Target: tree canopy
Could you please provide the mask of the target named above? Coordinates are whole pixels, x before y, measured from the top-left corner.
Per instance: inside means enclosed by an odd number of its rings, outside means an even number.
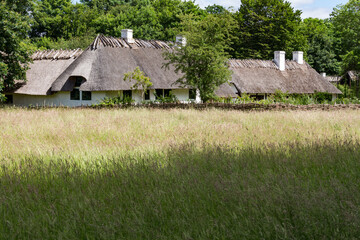
[[[343,60],[344,60],[342,65],[343,71],[354,70],[360,70],[360,0],[349,0],[349,2],[344,5],[340,5],[336,7],[331,15],[331,21],[334,27],[336,36],[338,37],[340,41],[338,51],[338,55],[342,56]]]
[[[70,0],[0,0],[0,77],[2,87],[11,87],[16,79],[24,79],[27,66],[29,50],[42,49],[62,49],[85,48],[91,43],[97,34],[104,34],[120,38],[122,29],[133,29],[135,38],[148,40],[153,39],[169,41],[174,41],[176,35],[183,31],[188,37],[189,45],[179,50],[183,57],[193,56],[198,65],[201,60],[205,62],[204,68],[209,68],[210,64],[215,64],[214,71],[212,76],[216,76],[217,70],[221,68],[225,58],[244,58],[272,59],[274,51],[282,50],[287,52],[287,58],[291,58],[291,51],[304,51],[305,60],[319,72],[325,72],[329,74],[341,74],[347,70],[360,70],[360,0],[349,0],[346,4],[337,6],[329,19],[323,20],[313,18],[301,19],[301,11],[294,9],[289,1],[283,0],[242,0],[236,9],[227,9],[220,5],[210,5],[203,9],[198,6],[196,1],[176,0],[85,0],[75,3]],[[205,59],[196,58],[201,53],[208,58],[218,59],[212,62]],[[195,81],[189,80],[188,84],[195,86]],[[222,76],[215,86],[226,78]],[[223,21],[224,17],[228,21],[227,25]],[[205,34],[213,34],[212,39]],[[211,24],[210,20],[220,22]],[[190,23],[183,23],[186,19]],[[203,73],[211,74],[207,70]],[[211,32],[215,29],[220,32]],[[209,91],[203,88],[202,92]],[[224,31],[220,26],[225,27]],[[229,30],[236,28],[236,31]]]
[[[334,35],[334,31],[332,23],[327,20],[318,19],[314,18],[303,19],[302,31],[307,40],[307,61],[313,68],[319,72],[324,72],[328,74],[336,74],[339,72],[340,64],[340,58],[336,56],[337,41]]]
[[[306,44],[306,40],[300,32],[301,20],[301,10],[294,10],[289,1],[279,0],[242,0],[239,11],[235,15],[239,29],[236,35],[236,40],[233,47],[234,48],[233,57],[240,58],[272,59],[274,51],[279,50],[286,51],[289,55],[293,51],[301,51],[305,49]]]
[[[8,1],[10,2],[2,1],[0,3],[0,98],[3,98],[1,91],[4,88],[10,88],[14,86],[14,80],[19,79],[26,79],[26,71],[30,60],[28,54],[28,49],[22,44],[22,40],[27,37],[27,33],[30,28],[29,19],[24,13],[24,9],[26,8],[28,1],[20,1],[25,5],[21,5],[20,2]]]
[[[220,85],[229,81],[231,77],[231,72],[228,67],[227,62],[229,57],[225,50],[230,50],[228,46],[231,42],[235,25],[232,17],[228,14],[221,14],[217,15],[209,15],[204,18],[199,20],[191,15],[186,15],[182,18],[181,27],[183,29],[182,36],[186,38],[186,46],[179,45],[176,51],[172,52],[166,52],[165,55],[168,61],[167,66],[172,64],[176,67],[176,72],[180,72],[184,74],[177,82],[183,85],[189,86],[199,90],[201,99],[205,102],[214,97],[214,92]]]

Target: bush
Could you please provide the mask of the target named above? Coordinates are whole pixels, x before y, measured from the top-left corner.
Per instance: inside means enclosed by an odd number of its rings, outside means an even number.
[[[179,102],[179,101],[176,96],[171,92],[173,91],[170,91],[169,96],[160,96],[156,94],[156,91],[154,94],[156,98],[155,102],[164,103],[175,103]]]
[[[103,106],[107,106],[124,105],[128,105],[135,102],[134,101],[131,96],[123,96],[117,95],[119,96],[108,98],[110,97],[104,97],[106,98],[102,99],[100,103],[96,105]]]

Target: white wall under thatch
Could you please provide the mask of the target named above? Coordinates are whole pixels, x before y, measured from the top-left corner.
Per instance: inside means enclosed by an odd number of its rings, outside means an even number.
[[[80,100],[70,100],[70,92],[59,92],[52,95],[45,95],[39,96],[35,95],[13,94],[13,104],[19,106],[66,106],[70,107],[83,106],[89,105],[96,104],[106,97],[115,97],[119,95],[122,95],[122,91],[101,91],[97,92],[92,92],[92,97],[90,101]],[[189,100],[189,89],[175,89],[171,91],[177,98],[180,101],[184,102]],[[142,102],[140,91],[132,91],[132,97],[135,102]],[[155,96],[154,94],[155,90],[150,90],[150,100],[155,101]]]
[[[116,92],[113,93],[109,92],[92,92],[92,101],[76,100],[70,100],[70,92],[59,92],[52,95],[48,95],[38,96],[34,95],[14,94],[13,97],[13,104],[19,106],[65,106],[72,107],[84,105],[90,105],[95,104],[105,97],[113,95],[116,96]]]

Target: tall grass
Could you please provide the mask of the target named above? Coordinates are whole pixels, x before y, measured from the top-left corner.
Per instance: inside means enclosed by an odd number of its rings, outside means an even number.
[[[0,111],[0,239],[332,239],[354,239],[360,236],[360,172],[359,111],[320,112],[262,112],[250,113],[214,110],[201,111],[189,110],[95,110],[57,109],[35,110],[6,109]]]

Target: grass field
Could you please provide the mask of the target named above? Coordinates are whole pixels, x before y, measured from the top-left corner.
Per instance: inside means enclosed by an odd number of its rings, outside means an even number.
[[[58,109],[30,110],[12,108],[0,110],[0,239],[358,239],[360,234],[360,111],[349,110],[328,112],[316,111],[270,112],[244,112],[213,110],[200,111],[190,110],[122,110]]]

